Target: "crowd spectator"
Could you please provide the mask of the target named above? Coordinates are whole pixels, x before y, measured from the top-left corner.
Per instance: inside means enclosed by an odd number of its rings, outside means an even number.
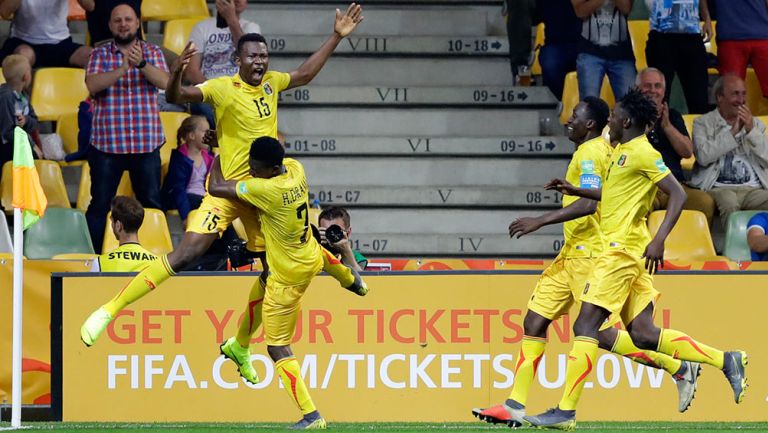
[[[190,61],[184,73],[184,79],[192,84],[199,84],[209,79],[237,74],[239,69],[235,59],[235,48],[240,37],[246,33],[260,33],[260,26],[253,22],[239,18],[241,14],[247,7],[247,0],[216,0],[217,18],[208,18],[195,25],[190,35],[190,41],[194,43],[198,52]],[[208,103],[194,103],[190,105],[191,113],[205,116],[211,126],[215,128],[215,119],[213,109]]]
[[[190,116],[183,121],[177,132],[177,148],[172,151],[168,171],[161,192],[164,209],[177,209],[181,218],[185,225],[190,211],[199,207],[206,192],[205,182],[214,160],[207,150],[208,146],[204,142],[204,138],[210,127],[204,116]]]
[[[650,32],[646,47],[646,56],[648,65],[661,70],[667,83],[672,83],[676,73],[682,86],[689,113],[704,113],[708,111],[707,87],[708,89],[707,56],[704,42],[710,40],[712,35],[712,25],[707,6],[707,0],[691,0],[683,2],[677,2],[666,0],[646,0],[650,11]],[[669,99],[671,85],[666,90],[665,99]],[[700,27],[700,18],[703,23]]]
[[[90,38],[90,46],[97,46],[113,38],[112,32],[110,31],[109,24],[112,10],[118,5],[123,4],[132,7],[139,21],[141,17],[141,0],[77,0],[80,5],[86,12],[87,27]]]
[[[5,17],[13,16],[10,35],[0,50],[0,58],[13,54],[20,54],[27,58],[33,67],[85,67],[92,48],[73,42],[70,33],[67,22],[68,10],[68,0],[1,0],[0,5],[0,16]]]
[[[144,215],[144,209],[136,199],[124,196],[115,196],[111,202],[110,227],[119,243],[117,248],[100,256],[92,262],[91,272],[134,272],[142,270],[150,262],[156,259],[155,255],[142,247],[139,241],[138,232],[143,223]]]
[[[577,63],[579,98],[583,99],[589,96],[599,97],[603,79],[607,75],[616,100],[621,99],[633,85],[636,74],[635,60],[628,29],[627,17],[633,7],[633,0],[571,0],[576,15],[583,20]]]
[[[14,136],[14,130],[17,125],[28,133],[34,157],[43,158],[42,150],[37,142],[33,139],[38,136],[38,120],[33,108],[30,103],[28,91],[32,80],[31,69],[28,59],[20,55],[10,55],[4,59],[2,63],[3,73],[6,83],[0,85],[0,140],[0,171],[4,163],[13,159]]]
[[[90,94],[94,95],[94,106],[91,142],[92,148],[88,155],[92,181],[91,191],[92,199],[86,214],[95,250],[100,252],[110,199],[115,195],[123,172],[128,169],[136,196],[145,207],[160,208],[160,161],[159,148],[165,140],[159,115],[157,98],[158,90],[165,87],[169,76],[167,67],[159,47],[138,39],[137,34],[140,24],[134,9],[125,4],[116,6],[111,13],[110,28],[115,39],[94,49],[87,68],[85,81]]]
[[[714,92],[717,102],[716,109],[697,118],[694,122],[694,151],[696,158],[691,185],[710,193],[718,208],[723,226],[727,226],[727,222],[731,213],[740,210],[768,210],[768,140],[765,135],[766,127],[760,120],[754,117],[746,105],[746,90],[744,81],[736,75],[727,75],[718,79],[714,86]]]
[[[352,232],[351,219],[347,210],[342,207],[330,207],[323,210],[319,215],[318,220],[321,243],[327,249],[341,258],[342,263],[347,265],[358,271],[365,270],[369,260],[358,251],[352,248],[351,238]],[[335,224],[340,227],[343,233],[344,238],[332,244],[325,236],[327,228]]]
[[[719,68],[721,75],[733,73],[745,80],[748,63],[752,65],[758,78],[763,96],[768,98],[768,2],[764,0],[708,0],[715,13]]]
[[[710,224],[711,224],[715,209],[714,201],[708,193],[686,186],[685,176],[681,164],[681,160],[693,156],[693,146],[682,115],[675,109],[669,107],[665,99],[666,82],[663,74],[657,68],[646,68],[638,73],[636,84],[646,96],[655,103],[659,116],[651,130],[647,134],[648,140],[661,155],[665,164],[687,192],[687,200],[684,205],[684,209],[700,211],[705,214]],[[654,201],[654,209],[666,209],[669,197],[663,191],[659,190]]]
[[[509,57],[513,84],[517,83],[518,68],[523,67],[529,67],[532,63],[532,43],[533,35],[532,28],[534,21],[534,17],[537,0],[505,0],[502,13],[505,17],[507,34],[509,46]]]
[[[768,213],[762,212],[753,216],[747,223],[747,242],[750,248],[752,261],[768,261],[768,231]]]
[[[578,54],[579,39],[582,28],[582,21],[576,16],[570,0],[537,0],[536,5],[536,22],[544,23],[545,43],[540,49],[539,56],[539,63],[541,67],[543,84],[548,87],[558,100],[562,99],[564,80],[567,73],[576,70],[576,58]]]

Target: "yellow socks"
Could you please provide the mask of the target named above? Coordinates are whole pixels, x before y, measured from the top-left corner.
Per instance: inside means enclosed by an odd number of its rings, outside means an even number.
[[[252,287],[250,293],[246,311],[235,338],[242,347],[249,347],[251,337],[255,331],[262,324],[262,302],[265,295],[265,284],[260,277],[257,280]]]
[[[306,386],[301,376],[300,365],[294,357],[282,358],[276,362],[275,367],[284,387],[290,396],[304,415],[315,411],[316,408],[309,394]]]
[[[723,369],[724,356],[723,352],[706,345],[695,340],[686,334],[672,329],[662,329],[660,335],[659,340],[658,351],[680,359],[708,364],[719,369]]]
[[[111,300],[102,307],[114,317],[119,312],[130,304],[134,302],[153,290],[175,273],[168,264],[167,255],[164,255],[153,261],[132,280]]]
[[[682,361],[662,353],[646,350],[642,350],[636,347],[628,333],[619,329],[617,337],[611,352],[627,357],[638,363],[655,368],[660,368],[673,375],[677,373],[681,367]]]
[[[522,342],[515,368],[513,386],[510,394],[508,398],[517,402],[524,406],[526,403],[530,388],[535,376],[538,365],[545,348],[546,340],[542,338],[528,336],[524,336]]]
[[[589,337],[579,336],[575,337],[573,346],[568,356],[566,372],[566,384],[563,396],[558,406],[562,410],[575,410],[584,387],[585,382],[595,365],[598,348],[598,341]]]

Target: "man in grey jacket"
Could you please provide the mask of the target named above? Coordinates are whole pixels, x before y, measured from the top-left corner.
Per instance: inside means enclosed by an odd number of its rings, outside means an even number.
[[[709,192],[718,207],[723,224],[727,225],[728,218],[731,213],[741,210],[768,210],[768,140],[765,135],[766,127],[762,122],[753,116],[746,104],[746,89],[744,81],[736,75],[724,75],[713,85],[718,108],[694,120],[693,141],[696,161],[691,182],[692,186]]]

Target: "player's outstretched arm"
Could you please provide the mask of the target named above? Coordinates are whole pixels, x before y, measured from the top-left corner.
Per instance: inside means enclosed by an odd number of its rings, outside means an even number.
[[[687,194],[677,180],[672,175],[668,175],[656,184],[658,187],[669,196],[669,199],[664,219],[661,224],[656,234],[647,247],[643,255],[646,259],[646,269],[652,274],[663,266],[664,243],[667,237],[676,223],[682,211],[683,206],[687,198]]]
[[[597,201],[601,201],[601,196],[602,188],[583,188],[575,186],[565,180],[556,178],[549,181],[544,187],[545,190],[554,190],[566,195],[571,195]]]
[[[306,85],[317,75],[342,39],[351,33],[363,19],[361,6],[355,3],[351,3],[344,14],[337,8],[333,34],[324,42],[322,46],[305,61],[295,70],[290,72],[291,79],[288,89]]]
[[[166,97],[169,102],[179,104],[194,102],[203,102],[203,97],[202,91],[198,88],[193,86],[182,86],[181,83],[184,72],[190,61],[197,53],[194,43],[189,42],[179,57],[172,63],[170,75],[166,88]]]
[[[208,187],[208,193],[216,197],[226,198],[238,200],[239,198],[236,191],[237,181],[235,180],[226,181],[221,170],[220,158],[217,156],[215,159],[210,172]]]
[[[547,213],[537,217],[525,217],[514,220],[509,227],[509,233],[510,237],[520,238],[522,236],[533,232],[544,226],[572,220],[595,213],[597,206],[597,201],[589,199],[581,198],[565,207]]]

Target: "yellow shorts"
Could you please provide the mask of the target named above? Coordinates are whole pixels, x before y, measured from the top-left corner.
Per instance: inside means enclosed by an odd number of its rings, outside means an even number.
[[[581,297],[581,301],[590,303],[605,308],[613,314],[619,314],[624,324],[628,324],[636,317],[651,303],[655,303],[660,294],[653,286],[653,279],[644,267],[646,260],[619,250],[605,251],[597,260],[591,274],[587,279],[587,284]]]
[[[262,233],[257,209],[235,200],[216,197],[206,194],[199,208],[193,214],[187,223],[187,231],[200,234],[222,233],[233,221],[239,217],[243,223],[248,237],[247,249],[254,252],[265,251],[265,241]]]
[[[265,337],[266,344],[272,346],[283,346],[290,345],[295,333],[296,324],[301,308],[301,299],[306,290],[310,282],[300,285],[293,286],[275,285],[271,284],[268,279],[262,310],[262,314]]]
[[[528,309],[550,320],[555,320],[569,312],[571,305],[575,303],[577,313],[580,306],[579,299],[586,285],[587,278],[596,262],[596,258],[580,257],[565,258],[559,255],[543,272],[537,284],[533,294],[527,305]],[[612,326],[619,322],[620,318],[618,314],[612,314],[600,328],[602,330]]]

